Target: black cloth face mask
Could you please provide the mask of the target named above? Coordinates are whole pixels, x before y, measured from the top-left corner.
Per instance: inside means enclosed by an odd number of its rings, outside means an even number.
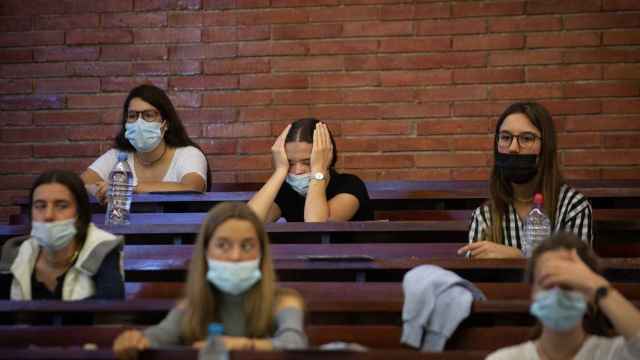
[[[529,182],[536,176],[538,171],[537,162],[538,155],[507,154],[496,152],[495,155],[495,165],[498,172],[506,181],[517,184],[524,184]]]

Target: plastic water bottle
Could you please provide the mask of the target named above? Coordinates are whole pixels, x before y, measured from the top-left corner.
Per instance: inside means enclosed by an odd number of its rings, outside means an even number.
[[[210,323],[208,326],[208,339],[206,344],[204,348],[199,352],[198,359],[201,360],[228,360],[229,356],[228,352],[221,338],[224,332],[224,326],[219,323]]]
[[[548,217],[543,213],[543,194],[537,193],[534,197],[534,208],[529,213],[524,221],[523,230],[524,237],[523,246],[523,253],[525,257],[530,257],[534,249],[544,240],[551,235],[551,223]]]
[[[124,152],[119,152],[117,156],[117,161],[109,175],[108,204],[105,220],[105,224],[129,224],[129,215],[132,198],[133,188],[133,174],[127,160],[128,155]]]

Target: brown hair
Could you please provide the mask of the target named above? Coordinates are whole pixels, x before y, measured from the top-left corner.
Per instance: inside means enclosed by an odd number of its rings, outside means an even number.
[[[512,114],[524,114],[529,120],[541,133],[541,151],[538,157],[538,172],[533,181],[537,182],[534,190],[543,194],[544,200],[544,212],[550,219],[553,226],[560,188],[565,183],[559,167],[556,149],[556,134],[551,115],[542,105],[534,102],[518,102],[509,106],[500,116],[496,126],[494,142],[494,154],[498,153],[498,146],[497,141],[501,126],[507,117]],[[514,195],[511,183],[502,177],[494,164],[491,175],[489,186],[489,205],[491,212],[491,227],[488,232],[486,240],[492,241],[504,245],[502,226],[502,217],[508,213],[508,206],[513,200]]]
[[[276,279],[269,244],[269,240],[262,223],[248,206],[243,203],[221,203],[212,209],[208,214],[200,229],[194,248],[187,278],[184,306],[185,310],[185,315],[182,325],[182,329],[185,341],[189,343],[204,339],[207,335],[207,327],[209,323],[217,321],[216,314],[217,299],[220,295],[219,291],[209,284],[206,277],[208,266],[206,261],[209,242],[218,226],[231,219],[239,219],[249,221],[254,227],[258,236],[261,252],[261,260],[260,269],[262,273],[262,279],[248,290],[244,306],[246,322],[247,336],[252,337],[266,337],[272,330],[274,307],[274,299],[276,295]]]
[[[533,284],[535,280],[535,267],[540,257],[546,252],[563,249],[569,251],[575,249],[578,256],[585,263],[589,269],[598,274],[602,274],[600,260],[591,248],[587,243],[577,238],[575,234],[567,232],[561,232],[550,237],[545,240],[533,250],[532,255],[528,262],[525,274],[525,281],[530,284]],[[613,335],[613,329],[607,318],[592,304],[588,304],[588,308],[583,323],[583,328],[587,333],[604,336],[609,336]],[[537,338],[541,335],[542,327],[538,321],[532,333],[532,338]]]

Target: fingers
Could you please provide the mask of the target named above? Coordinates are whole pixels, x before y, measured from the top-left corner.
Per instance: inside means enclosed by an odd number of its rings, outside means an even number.
[[[128,330],[121,334],[114,342],[113,349],[114,353],[118,359],[124,360],[137,359],[138,351],[146,349],[150,346],[149,342],[139,330]]]
[[[477,241],[464,246],[457,251],[458,255],[461,255],[467,252],[471,252],[483,246],[484,246],[485,241]]]

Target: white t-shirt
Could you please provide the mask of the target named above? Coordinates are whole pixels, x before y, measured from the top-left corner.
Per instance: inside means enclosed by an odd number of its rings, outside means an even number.
[[[184,176],[190,173],[196,173],[200,175],[206,183],[207,164],[205,156],[200,150],[192,146],[176,148],[172,161],[165,175],[162,180],[164,182],[180,182]],[[117,153],[121,150],[111,149],[90,164],[89,168],[95,172],[105,181],[107,181],[109,174],[116,163],[117,159]],[[133,152],[128,152],[128,162],[132,170],[134,178],[134,184],[138,183],[135,171]]]
[[[592,335],[586,340],[581,348],[574,358],[574,360],[635,360],[640,359],[640,333],[628,342],[621,336],[609,338]],[[485,360],[504,360],[508,359],[529,360],[540,360],[534,342],[530,341],[518,345],[501,349],[494,352],[489,355]]]

